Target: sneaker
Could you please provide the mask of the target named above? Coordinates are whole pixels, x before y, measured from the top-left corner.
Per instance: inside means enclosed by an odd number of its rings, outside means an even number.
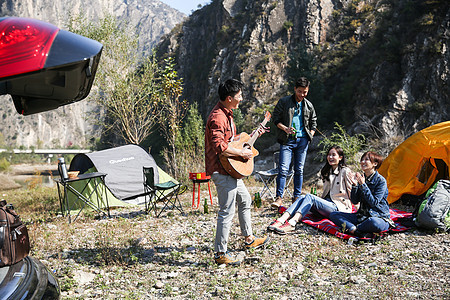
[[[288,222],[286,221],[283,225],[278,228],[276,228],[275,232],[279,234],[284,235],[295,230],[295,226],[293,226]]]
[[[277,196],[275,200],[271,205],[272,208],[277,209],[282,205],[282,198],[279,196]]]
[[[271,223],[270,224],[267,229],[269,231],[274,231],[278,228],[283,225],[280,221],[276,220],[275,220]]]
[[[214,257],[215,261],[218,265],[222,265],[223,264],[235,266],[236,265],[240,265],[241,261],[238,260],[233,258],[229,253],[225,253],[223,254],[217,255],[217,253]]]
[[[259,238],[255,236],[255,239],[251,242],[250,243],[244,242],[244,247],[247,249],[257,249],[264,246],[268,243],[270,239],[269,236],[264,236],[266,237]]]

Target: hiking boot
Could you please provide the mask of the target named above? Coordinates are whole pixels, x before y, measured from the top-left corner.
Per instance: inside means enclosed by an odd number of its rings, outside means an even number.
[[[278,228],[276,228],[275,232],[279,234],[284,235],[295,230],[295,226],[293,226],[288,222],[286,221],[283,225]]]
[[[271,223],[270,224],[267,229],[269,231],[277,231],[275,230],[284,224],[277,220],[275,220]]]
[[[374,234],[369,232],[362,232],[357,229],[356,229],[354,233],[352,234],[355,236],[359,238],[366,239],[372,239],[374,236]]]
[[[225,253],[223,254],[215,255],[214,257],[215,261],[218,265],[222,265],[223,264],[235,266],[240,265],[241,261],[238,260],[231,257],[229,253]]]
[[[269,236],[264,236],[266,237],[259,238],[255,236],[255,239],[251,242],[250,243],[244,242],[244,247],[247,249],[257,249],[264,246],[268,243],[270,239]]]
[[[278,195],[275,199],[275,200],[271,205],[272,208],[277,209],[282,205],[282,198],[279,196]]]

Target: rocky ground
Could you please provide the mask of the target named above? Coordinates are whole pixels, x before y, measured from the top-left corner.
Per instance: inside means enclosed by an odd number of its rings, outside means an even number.
[[[83,216],[70,225],[65,218],[59,217],[29,225],[32,243],[32,255],[42,260],[56,275],[62,287],[62,299],[155,299],[166,298],[183,299],[187,298],[206,299],[309,299],[450,299],[450,235],[446,233],[425,232],[414,228],[409,231],[388,236],[376,243],[351,244],[305,225],[299,226],[293,234],[282,236],[270,234],[271,240],[266,248],[244,252],[236,216],[229,241],[229,248],[233,254],[243,259],[242,265],[237,267],[217,266],[213,261],[213,244],[217,207],[210,207],[209,215],[190,208],[192,197],[189,191],[181,196],[185,212],[184,216],[177,212],[164,213],[160,218],[142,213],[140,209],[126,210],[114,209],[112,218],[99,219],[92,215]],[[265,235],[268,224],[276,216],[276,212],[267,208],[269,203],[266,198],[262,208],[252,210],[252,218],[255,235]],[[260,185],[249,189],[252,194],[259,190]]]

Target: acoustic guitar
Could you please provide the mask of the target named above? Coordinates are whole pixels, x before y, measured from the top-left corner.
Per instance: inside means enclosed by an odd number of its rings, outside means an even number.
[[[253,146],[254,143],[259,136],[258,131],[259,128],[265,126],[268,121],[270,120],[271,116],[270,112],[266,111],[264,121],[256,128],[254,136],[251,136],[244,132],[240,134],[239,140],[233,141],[228,145],[236,149],[243,149],[244,147],[250,149],[253,153],[252,158],[247,160],[240,156],[234,156],[228,157],[220,155],[219,159],[222,165],[229,175],[234,178],[239,179],[251,175],[254,169],[254,165],[253,158],[259,154],[258,150],[256,150]]]

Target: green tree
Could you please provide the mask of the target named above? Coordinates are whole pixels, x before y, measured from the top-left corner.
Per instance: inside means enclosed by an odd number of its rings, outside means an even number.
[[[293,26],[294,25],[292,21],[288,20],[284,22],[283,27],[285,30],[289,32],[289,30],[290,32]]]
[[[187,101],[180,98],[183,90],[182,85],[182,79],[178,77],[177,71],[175,69],[174,59],[171,57],[164,60],[165,65],[161,73],[161,99],[162,108],[160,117],[160,127],[162,132],[168,143],[169,149],[168,148],[170,154],[166,155],[168,166],[173,167],[173,176],[178,177],[176,142],[181,129],[181,125],[187,109],[188,104]]]
[[[198,110],[198,103],[194,103],[189,106],[183,123],[183,127],[180,133],[177,137],[176,142],[176,148],[179,149],[192,147],[198,152],[204,151],[204,141],[205,131],[202,118]]]
[[[233,110],[233,120],[235,124],[237,132],[242,132],[243,130],[250,129],[248,128],[244,128],[245,126],[245,122],[244,117],[240,109],[241,108],[238,108]]]
[[[288,79],[291,87],[293,89],[295,81],[300,77],[305,76],[310,82],[310,86],[309,93],[307,98],[313,102],[317,112],[322,112],[324,108],[324,86],[321,80],[321,77],[319,73],[318,68],[319,63],[315,57],[313,52],[307,50],[304,46],[299,46],[298,48],[293,50],[289,56],[287,72]],[[321,122],[320,117],[317,121]]]
[[[69,30],[98,41],[103,44],[103,51],[96,78],[96,85],[99,87],[94,99],[102,109],[92,116],[92,120],[115,136],[129,143],[139,144],[153,132],[162,112],[161,105],[163,98],[163,90],[161,86],[160,69],[156,60],[153,55],[142,60],[136,50],[137,46],[137,36],[128,27],[120,28],[115,17],[108,15],[97,23],[87,22],[85,18],[80,16],[70,18],[68,26]]]
[[[178,169],[176,172],[178,174],[177,180],[178,179],[185,183],[189,182],[188,176],[189,172],[204,172],[204,147],[205,131],[202,118],[198,110],[198,104],[194,103],[189,106],[182,127],[177,136],[176,143],[175,153],[177,161],[176,165]],[[169,162],[167,148],[163,153],[165,160]],[[173,169],[169,172],[176,173]],[[174,167],[172,165],[168,164],[170,168]]]

